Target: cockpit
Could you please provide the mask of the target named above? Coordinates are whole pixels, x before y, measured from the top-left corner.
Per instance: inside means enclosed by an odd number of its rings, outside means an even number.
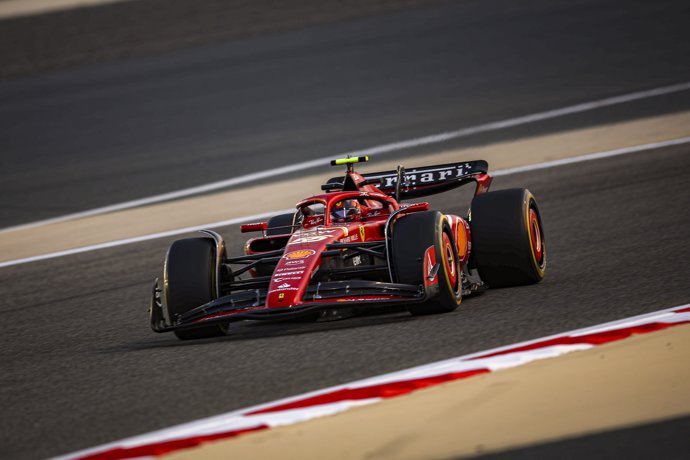
[[[382,198],[370,196],[353,196],[338,200],[327,201],[321,198],[303,202],[298,206],[295,223],[300,225],[304,228],[310,228],[322,225],[335,225],[353,222],[370,222],[376,220],[385,220],[394,210],[393,204]]]

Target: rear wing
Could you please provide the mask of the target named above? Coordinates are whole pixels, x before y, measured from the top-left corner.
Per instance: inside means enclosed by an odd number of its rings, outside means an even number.
[[[365,179],[356,186],[373,185],[387,195],[394,196],[399,200],[427,196],[447,191],[461,186],[471,182],[477,182],[476,194],[487,191],[492,179],[488,174],[488,164],[484,159],[466,162],[454,163],[415,168],[407,170],[399,166],[400,171],[390,171],[370,173],[360,175]],[[331,178],[323,188],[335,189],[338,184],[343,184],[343,177]],[[398,175],[402,179],[398,190]]]

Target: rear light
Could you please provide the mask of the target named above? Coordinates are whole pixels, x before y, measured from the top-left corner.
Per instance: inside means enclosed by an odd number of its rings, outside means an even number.
[[[265,231],[268,227],[268,226],[267,222],[260,222],[258,223],[254,223],[242,224],[240,227],[241,232],[244,233],[258,231]]]

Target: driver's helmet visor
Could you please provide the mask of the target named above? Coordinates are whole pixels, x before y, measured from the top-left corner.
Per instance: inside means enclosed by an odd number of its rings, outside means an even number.
[[[341,208],[332,210],[331,214],[333,219],[338,220],[345,220],[348,218],[352,218],[356,215],[358,210],[355,208]]]

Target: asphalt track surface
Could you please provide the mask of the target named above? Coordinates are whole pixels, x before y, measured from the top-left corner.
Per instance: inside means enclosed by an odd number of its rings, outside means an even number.
[[[621,429],[527,447],[478,457],[482,460],[513,460],[546,459],[558,458],[563,460],[592,459],[647,459],[682,460],[687,458],[690,441],[687,436],[690,431],[690,416],[681,418]]]
[[[0,222],[4,226],[144,196],[277,165],[544,110],[592,99],[689,80],[687,2],[635,2],[577,1],[565,6],[551,2],[470,1],[173,53],[153,59],[137,59],[0,84],[1,162],[0,175]],[[403,314],[318,324],[236,325],[229,337],[186,344],[148,330],[146,307],[152,279],[158,276],[170,238],[0,269],[0,315],[4,329],[0,341],[1,457],[23,459],[50,456],[265,401],[501,345],[687,303],[690,298],[690,244],[686,238],[690,222],[690,148],[683,146],[495,179],[494,188],[527,186],[540,200],[550,252],[548,276],[541,285],[492,291],[466,302],[456,313],[416,319]],[[679,94],[462,141],[477,143],[690,108],[688,95]],[[431,200],[439,209],[462,214],[466,208],[449,193]],[[235,227],[222,230],[235,254],[243,241]]]
[[[3,372],[0,376],[0,394],[5,422],[0,438],[3,458],[35,458],[62,453],[131,435],[315,389],[442,359],[686,303],[690,297],[690,244],[686,238],[690,222],[690,192],[690,148],[684,146],[497,178],[495,188],[526,186],[532,190],[541,204],[549,253],[549,273],[543,283],[534,286],[488,291],[484,295],[466,300],[456,313],[414,319],[405,313],[314,324],[237,324],[228,337],[191,343],[178,341],[171,335],[157,335],[148,330],[146,304],[152,279],[159,274],[165,251],[171,240],[163,239],[0,270],[2,322],[6,326],[1,341]],[[450,192],[435,199],[433,204],[450,212],[462,213],[465,208]],[[236,228],[222,229],[233,254],[241,250],[242,239]]]
[[[282,165],[537,112],[582,102],[690,80],[690,29],[687,25],[690,7],[685,0],[659,2],[610,0],[553,1],[463,0],[430,7],[312,27],[301,30],[176,51],[153,58],[137,58],[0,83],[0,226],[4,227],[165,192]],[[678,94],[647,110],[677,110],[690,108],[689,94]],[[607,120],[638,117],[644,109],[620,106]],[[598,124],[600,115],[588,113],[579,118],[579,125]],[[504,133],[508,136],[533,135],[538,128],[532,126]],[[489,136],[475,136],[458,144],[481,143],[495,139]],[[556,120],[551,128],[571,127]],[[117,8],[134,7],[123,2]]]

